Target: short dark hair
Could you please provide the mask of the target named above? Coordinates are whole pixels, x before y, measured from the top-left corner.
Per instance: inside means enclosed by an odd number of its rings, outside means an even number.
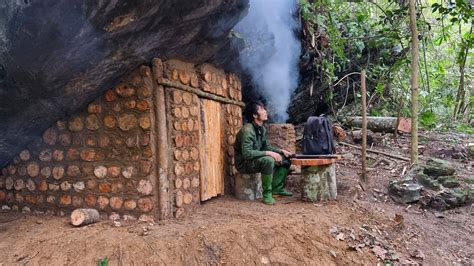
[[[258,108],[260,107],[264,108],[264,104],[260,101],[251,101],[253,102],[246,103],[245,106],[244,112],[244,116],[247,121],[248,122],[252,122],[254,118],[253,117],[254,114],[257,114]]]

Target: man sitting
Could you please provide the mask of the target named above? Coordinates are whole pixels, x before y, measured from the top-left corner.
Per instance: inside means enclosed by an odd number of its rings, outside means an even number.
[[[261,173],[262,178],[263,198],[263,203],[271,205],[276,203],[272,195],[292,196],[292,193],[285,190],[284,185],[291,163],[287,158],[292,154],[285,150],[276,148],[270,145],[267,141],[267,131],[263,124],[268,118],[267,112],[264,106],[261,102],[252,102],[245,105],[244,116],[249,122],[242,127],[236,136],[236,140],[234,145],[235,153],[236,168],[240,173],[247,174]]]

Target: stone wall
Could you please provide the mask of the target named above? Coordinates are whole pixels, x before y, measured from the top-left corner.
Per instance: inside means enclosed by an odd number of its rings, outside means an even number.
[[[163,72],[158,71],[157,83],[165,86],[167,116],[170,157],[168,176],[170,182],[172,212],[175,217],[180,217],[187,211],[200,204],[201,172],[201,167],[200,163],[202,154],[200,143],[201,117],[201,97],[192,92],[186,91],[172,84],[177,84],[201,91],[230,100],[241,101],[241,84],[237,76],[231,73],[227,74],[223,71],[208,64],[197,66],[175,60],[170,60],[155,68]],[[233,162],[233,144],[237,133],[242,123],[241,106],[225,103],[221,103],[221,114],[225,122],[222,126],[225,134],[223,137],[224,161],[225,176],[224,181],[227,194],[233,186],[233,177],[236,172]]]
[[[103,214],[113,214],[117,212],[135,218],[141,215],[149,215],[155,212],[154,166],[153,111],[151,70],[147,67],[142,67],[127,77],[116,87],[107,91],[103,96],[88,105],[86,109],[64,120],[58,121],[43,133],[42,138],[34,141],[14,159],[12,163],[2,170],[0,181],[0,199],[3,203],[3,208],[55,212],[62,214],[75,208],[84,207],[96,208]]]
[[[201,156],[200,133],[201,113],[200,98],[216,98],[211,100],[221,101],[221,114],[223,118],[223,141],[225,178],[226,190],[232,187],[232,177],[236,172],[233,166],[233,145],[236,134],[241,125],[241,87],[239,79],[233,74],[228,74],[207,64],[196,67],[191,64],[173,60],[163,62],[154,60],[152,69],[144,65],[130,74],[117,86],[105,92],[103,96],[88,105],[84,110],[57,122],[44,132],[42,138],[34,141],[0,172],[0,205],[5,209],[46,212],[62,215],[80,207],[95,208],[103,215],[130,219],[160,217],[160,212],[169,210],[175,217],[180,217],[189,209],[200,204],[201,170],[200,166]],[[161,147],[157,144],[157,118],[158,110],[166,111],[167,143]],[[168,163],[164,179],[158,178],[159,160],[157,156],[159,149],[165,149]],[[157,105],[156,90],[164,87],[165,109],[160,109]],[[195,92],[205,92],[204,96]]]
[[[281,148],[294,153],[296,152],[296,134],[295,127],[291,124],[267,124],[266,126],[268,131],[267,134],[268,142],[272,145],[276,147]]]

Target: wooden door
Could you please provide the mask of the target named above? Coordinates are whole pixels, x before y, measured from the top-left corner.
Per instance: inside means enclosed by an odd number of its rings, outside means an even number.
[[[214,101],[205,99],[201,99],[201,127],[199,132],[200,136],[201,164],[201,174],[200,178],[201,190],[201,200],[204,201],[216,196],[224,194],[224,155],[222,146],[223,138],[222,120],[221,103]]]

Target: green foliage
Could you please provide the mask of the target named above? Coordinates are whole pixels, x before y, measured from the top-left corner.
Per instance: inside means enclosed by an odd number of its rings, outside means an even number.
[[[327,45],[316,46],[317,53],[321,55],[314,62],[316,75],[320,76],[323,84],[333,84],[346,74],[366,69],[368,74],[367,85],[369,102],[368,111],[371,115],[381,115],[396,116],[399,111],[404,116],[410,116],[410,56],[407,52],[410,46],[411,37],[409,28],[408,7],[395,0],[360,1],[326,0],[301,0],[301,13],[310,31],[315,37],[326,41]],[[419,0],[417,4],[417,24],[420,42],[420,78],[419,98],[420,126],[426,129],[446,128],[470,132],[474,118],[473,111],[469,112],[474,106],[473,90],[474,92],[472,50],[474,43],[474,34],[472,30],[474,15],[472,6],[465,0]],[[460,82],[460,68],[464,62],[466,98],[463,120],[453,123],[454,111],[457,105],[457,95]],[[332,103],[335,93],[326,93],[326,102]],[[353,92],[356,101],[361,95],[357,90]],[[403,109],[399,110],[401,101],[405,103]],[[347,86],[343,81],[339,86]]]
[[[108,257],[103,258],[105,259],[99,259],[97,263],[98,266],[107,266],[109,261]]]

